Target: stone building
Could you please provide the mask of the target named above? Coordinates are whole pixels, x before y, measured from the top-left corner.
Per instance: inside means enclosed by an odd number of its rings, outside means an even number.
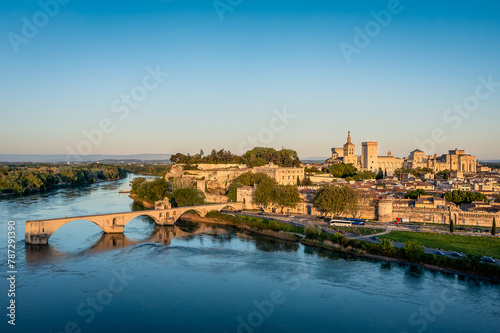
[[[355,153],[355,144],[352,143],[351,134],[349,130],[346,144],[341,148],[332,148],[332,157],[325,161],[324,166],[328,167],[333,164],[338,163],[351,164],[361,171],[371,171],[376,173],[380,170],[389,174],[400,168],[412,169],[421,168],[429,168],[436,172],[447,170],[454,171],[460,171],[466,173],[476,173],[478,169],[478,163],[476,157],[465,153],[465,151],[457,149],[448,151],[448,154],[439,155],[427,155],[422,151],[418,149],[411,152],[407,158],[402,158],[394,157],[389,150],[387,156],[382,156],[378,155],[378,142],[372,141],[362,142],[362,154],[359,158]]]
[[[255,172],[261,172],[266,174],[270,177],[274,179],[281,185],[297,185],[297,179],[301,182],[304,178],[304,167],[280,167],[271,163],[261,167],[254,167],[253,170]]]

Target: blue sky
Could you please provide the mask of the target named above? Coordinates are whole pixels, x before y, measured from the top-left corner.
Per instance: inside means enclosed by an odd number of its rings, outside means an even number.
[[[372,12],[388,11],[389,1],[255,1],[219,0],[227,7],[221,18],[212,1],[181,0],[163,1],[66,1],[49,17],[38,2],[5,0],[0,7],[1,56],[0,68],[1,112],[0,154],[61,154],[70,151],[99,154],[172,153],[226,148],[234,152],[255,144],[296,149],[301,157],[328,156],[331,147],[343,145],[350,129],[359,155],[362,141],[378,141],[381,155],[390,150],[397,156],[405,156],[416,147],[440,154],[454,148],[462,148],[482,159],[500,159],[500,84],[487,89],[479,78],[500,83],[500,3],[493,1],[460,2],[452,1],[401,1],[388,24],[383,26],[376,22]],[[143,84],[150,68],[169,73],[124,117],[125,112],[114,112],[123,95],[144,91]],[[348,63],[339,45],[355,46],[356,26],[366,34],[366,27],[376,27],[368,45],[357,50]],[[478,85],[489,94],[465,113],[448,113],[448,122],[443,117],[453,105],[473,101]],[[275,119],[275,110],[285,110],[294,116],[284,123]],[[32,24],[38,19],[37,33],[26,38],[26,20]],[[103,119],[107,126],[105,133],[98,128]],[[434,130],[439,132],[438,139],[431,137]],[[84,132],[93,133],[93,143]]]

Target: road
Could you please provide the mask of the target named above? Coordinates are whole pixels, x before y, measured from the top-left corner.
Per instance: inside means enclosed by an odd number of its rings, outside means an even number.
[[[242,215],[272,219],[281,222],[296,226],[306,227],[310,225],[322,227],[328,225],[325,221],[321,219],[309,216],[299,215],[292,215],[270,214],[266,213],[264,214],[256,212],[241,212],[236,214]],[[376,236],[387,234],[396,229],[403,231],[425,231],[432,232],[432,230],[427,230],[421,227],[417,228],[413,225],[390,225],[389,227],[386,225],[366,225],[362,227],[375,228],[387,228],[384,232],[367,236],[362,236],[349,233],[343,235],[349,238],[357,239],[377,244],[379,244],[379,240]],[[452,255],[452,251],[439,250],[434,248],[423,247],[426,254],[436,254],[437,251],[441,251],[445,257],[456,259],[461,258]],[[393,246],[397,248],[404,248],[404,243],[397,242],[393,242]],[[325,227],[324,231],[330,234],[335,234],[337,231]],[[500,266],[500,261],[497,259],[495,265]]]

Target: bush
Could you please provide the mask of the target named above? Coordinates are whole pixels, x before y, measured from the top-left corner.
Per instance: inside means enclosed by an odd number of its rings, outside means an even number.
[[[412,261],[417,261],[423,256],[424,252],[423,246],[421,242],[417,240],[413,240],[406,242],[404,246],[404,252],[407,258]]]
[[[394,255],[394,249],[393,242],[388,239],[382,239],[380,242],[379,246],[381,253],[385,255],[386,256],[390,256]]]

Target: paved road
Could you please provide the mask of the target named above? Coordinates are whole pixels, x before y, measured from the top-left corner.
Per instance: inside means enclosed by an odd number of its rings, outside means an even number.
[[[321,219],[313,217],[300,215],[263,214],[255,212],[241,212],[240,215],[252,216],[255,217],[270,218],[280,222],[286,223],[291,225],[305,227],[309,225],[318,226],[322,227],[328,225],[325,221]],[[366,225],[362,227],[382,228],[386,228],[385,232],[367,236],[362,236],[349,233],[345,233],[344,236],[351,238],[378,244],[379,240],[377,236],[388,234],[395,229],[403,231],[404,230],[414,230],[415,225],[393,225],[389,226],[377,225],[372,226]],[[452,251],[440,250],[433,248],[424,247],[424,252],[428,254],[436,254],[437,251],[441,251],[445,257],[456,259],[461,258],[452,255]],[[404,243],[397,242],[393,242],[393,246],[397,248],[404,248]],[[325,227],[325,232],[332,234],[336,234],[336,231]],[[500,260],[497,260],[495,264],[500,267]],[[422,231],[423,228],[418,228]]]

